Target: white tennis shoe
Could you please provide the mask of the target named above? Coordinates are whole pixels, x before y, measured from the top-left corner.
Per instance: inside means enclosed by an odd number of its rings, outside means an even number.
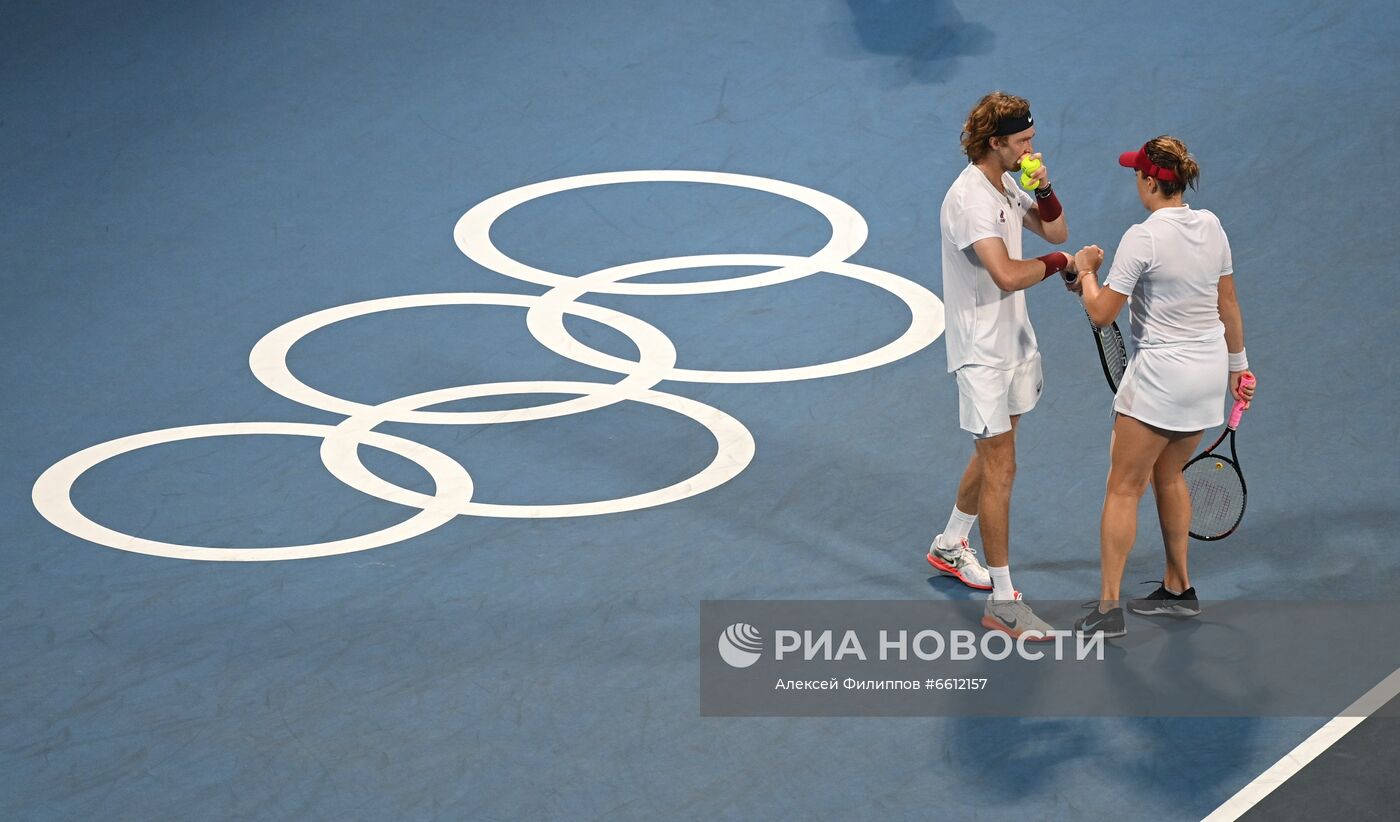
[[[989,573],[978,561],[975,551],[971,549],[966,538],[961,539],[951,546],[945,544],[944,535],[940,533],[932,543],[927,554],[927,562],[944,575],[954,577],[968,586],[977,589],[990,591],[993,587]]]

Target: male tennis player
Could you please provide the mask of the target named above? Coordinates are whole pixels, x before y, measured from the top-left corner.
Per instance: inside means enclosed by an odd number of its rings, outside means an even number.
[[[1244,329],[1233,280],[1232,254],[1220,220],[1210,211],[1190,208],[1183,200],[1185,189],[1196,184],[1200,167],[1181,141],[1164,134],[1119,157],[1120,164],[1135,171],[1137,192],[1149,218],[1127,230],[1117,249],[1105,288],[1094,277],[1104,255],[1093,245],[1080,252],[1076,264],[1084,306],[1091,319],[1101,327],[1112,323],[1129,298],[1134,353],[1116,393],[1108,479],[1101,523],[1101,597],[1096,608],[1075,624],[1079,632],[1116,637],[1126,633],[1119,586],[1136,535],[1138,504],[1149,483],[1153,488],[1166,555],[1163,582],[1150,596],[1130,602],[1129,609],[1144,615],[1194,616],[1201,611],[1186,568],[1192,503],[1182,470],[1200,442],[1203,429],[1222,424],[1226,390],[1247,403],[1256,389],[1242,379],[1250,373],[1244,345]]]
[[[1060,251],[1033,259],[1022,259],[1022,227],[1057,245],[1068,240],[1068,229],[1044,163],[1033,173],[1035,198],[1020,190],[1012,173],[1027,155],[1042,159],[1033,149],[1034,123],[1027,100],[997,91],[984,96],[969,113],[960,139],[969,163],[949,189],[941,205],[940,220],[948,370],[955,374],[959,395],[960,426],[974,438],[974,452],[961,479],[949,523],[931,544],[926,558],[937,570],[975,588],[991,590],[981,624],[1017,637],[1028,631],[1048,632],[1051,627],[1032,613],[1012,584],[1009,565],[1009,505],[1015,470],[1015,431],[1019,416],[1034,408],[1042,389],[1041,361],[1022,291],[1073,265],[1073,259]],[[978,521],[988,568],[982,568],[967,541],[973,523]]]

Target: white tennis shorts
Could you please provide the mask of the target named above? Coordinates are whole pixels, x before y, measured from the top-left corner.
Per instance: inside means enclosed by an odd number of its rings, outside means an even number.
[[[1011,430],[1011,417],[1026,413],[1035,407],[1042,392],[1043,378],[1040,354],[1037,352],[1031,359],[1012,369],[1001,369],[980,365],[965,365],[955,371],[959,394],[960,427],[979,439],[995,436]]]

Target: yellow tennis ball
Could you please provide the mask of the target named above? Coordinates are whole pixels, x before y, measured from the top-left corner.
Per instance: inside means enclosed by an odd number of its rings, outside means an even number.
[[[1031,177],[1033,173],[1041,168],[1042,162],[1037,158],[1032,155],[1028,155],[1022,158],[1020,165],[1022,172],[1020,179],[1021,185],[1025,188],[1032,190],[1038,188],[1039,181]]]

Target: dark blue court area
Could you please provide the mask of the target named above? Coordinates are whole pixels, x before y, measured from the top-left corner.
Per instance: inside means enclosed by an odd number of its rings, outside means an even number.
[[[1391,190],[1400,120],[1400,17],[1391,3],[984,3],[925,0],[544,0],[383,3],[0,3],[0,415],[0,818],[17,820],[776,819],[1196,820],[1211,815],[1333,717],[725,718],[700,715],[698,631],[701,600],[970,600],[981,595],[930,572],[923,553],[945,521],[968,453],[943,340],[937,207],[963,163],[958,136],[968,108],[993,88],[1029,98],[1044,159],[1065,210],[1072,246],[1113,246],[1144,213],[1118,155],[1163,132],[1183,138],[1203,168],[1191,205],[1218,213],[1230,239],[1258,398],[1238,433],[1250,507],[1234,537],[1192,546],[1192,577],[1203,600],[1400,599],[1400,403],[1394,261],[1400,254],[1400,219]],[[1046,372],[1043,400],[1021,422],[1010,540],[1016,585],[1030,601],[1095,598],[1111,404],[1079,303],[1053,279],[1027,292]],[[1394,818],[1395,719],[1362,723],[1366,748],[1329,748],[1254,812],[1316,818],[1308,802],[1345,773],[1345,819]],[[1161,539],[1148,497],[1125,583],[1161,577]],[[1337,640],[1367,653],[1364,624]]]

